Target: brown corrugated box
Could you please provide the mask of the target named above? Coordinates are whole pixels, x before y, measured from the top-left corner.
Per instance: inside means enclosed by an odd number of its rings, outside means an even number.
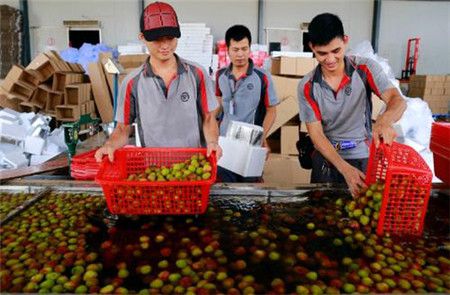
[[[136,68],[142,65],[148,57],[148,55],[146,54],[132,54],[130,55],[120,55],[118,58],[119,63],[123,66],[122,67],[126,69],[131,68]]]
[[[64,104],[67,105],[80,105],[87,101],[91,100],[91,84],[89,83],[82,83],[80,84],[75,84],[66,86],[64,92]]]
[[[302,78],[293,78],[275,75],[272,75],[272,78],[274,85],[275,90],[277,95],[281,102],[282,101],[288,97],[292,97],[297,98],[297,91],[298,85],[301,79]]]
[[[288,156],[277,154],[270,154],[268,159],[265,164],[263,178],[265,183],[272,184],[284,184],[288,185],[295,184],[305,184],[310,183],[310,178],[311,170],[306,170],[301,168],[297,156]]]
[[[53,79],[52,90],[55,91],[64,91],[65,86],[73,84],[83,83],[84,77],[84,75],[80,73],[70,73],[58,72],[53,75]]]
[[[317,66],[317,62],[315,58],[301,57],[287,57],[281,56],[283,57],[276,57],[272,58],[272,62],[271,73],[275,75],[304,76],[313,70]]]
[[[80,117],[80,105],[60,105],[56,106],[56,119],[60,121],[70,122],[77,121]]]
[[[294,117],[298,115],[299,111],[298,100],[296,97],[288,97],[287,99],[283,100],[280,104],[276,106],[276,111],[277,113],[275,121],[268,133],[267,136],[271,135],[274,132]]]

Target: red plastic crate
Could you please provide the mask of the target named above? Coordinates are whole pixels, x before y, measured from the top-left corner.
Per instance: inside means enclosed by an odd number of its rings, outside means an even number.
[[[100,163],[97,163],[94,157],[97,149],[96,149],[77,155],[75,155],[72,159],[70,167],[71,173],[71,177],[78,180],[94,180],[98,172],[100,167]]]
[[[211,178],[207,180],[191,181],[169,181],[165,182],[135,181],[129,181],[125,179],[131,174],[141,173],[149,166],[167,166],[190,159],[192,155],[201,153],[206,156],[206,149],[202,148],[123,148],[116,151],[114,155],[114,162],[112,163],[105,159],[95,180],[102,186],[109,211],[114,214],[144,214],[148,215],[165,214],[200,214],[205,212],[208,205],[210,188],[216,179],[217,168],[215,154],[206,159],[212,164]]]
[[[408,146],[395,142],[390,145],[380,144],[379,148],[376,148],[373,142],[370,148],[370,155],[366,175],[366,181],[367,185],[377,182],[386,184],[385,185],[376,234],[381,235],[386,232],[399,236],[417,236],[422,234],[425,217],[431,188],[432,178],[432,172],[421,156],[415,150]]]
[[[431,140],[430,144],[430,148],[433,153],[434,161],[434,169],[435,175],[445,183],[450,185],[450,123],[440,122],[435,122],[432,126]]]

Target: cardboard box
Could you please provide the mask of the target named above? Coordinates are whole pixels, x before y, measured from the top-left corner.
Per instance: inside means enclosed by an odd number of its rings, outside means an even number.
[[[128,55],[120,55],[118,58],[119,63],[126,69],[129,68],[136,68],[142,65],[148,57],[148,55],[146,54],[130,54]]]
[[[76,63],[67,63],[69,66],[71,70],[71,72],[75,73],[79,73],[83,74],[85,73],[84,69],[80,64]]]
[[[221,136],[219,139],[219,144],[223,151],[223,156],[218,160],[218,165],[245,177],[258,177],[262,175],[267,152],[266,148],[249,145],[249,144],[242,141],[227,138]]]
[[[296,146],[296,142],[299,140],[298,127],[299,126],[284,126],[282,127],[281,128],[281,154],[286,155],[298,155],[298,151]]]
[[[431,90],[431,94],[434,95],[444,95],[444,88],[442,87],[434,87],[429,90]]]
[[[64,100],[64,96],[63,92],[58,92],[50,91],[52,92],[48,92],[47,101],[46,103],[45,112],[51,114],[55,114],[56,110],[56,106],[59,105],[63,104]]]
[[[300,76],[304,76],[313,70],[317,66],[317,62],[315,58],[301,57],[287,57],[281,56],[283,57],[278,57],[272,58],[272,64],[271,73],[275,75],[283,75]]]
[[[56,106],[56,119],[60,121],[69,122],[73,122],[79,120],[80,116],[80,106],[78,105],[60,105]]]
[[[64,90],[64,104],[69,105],[80,105],[87,101],[91,100],[91,84],[89,83],[82,83],[80,84],[75,84],[66,86]]]
[[[40,83],[45,81],[49,79],[58,69],[54,67],[54,65],[50,62],[50,58],[46,55],[42,53],[32,60],[32,62],[25,68],[29,71],[38,77]]]
[[[48,94],[51,90],[51,89],[44,85],[40,85],[40,86],[36,88],[30,101],[30,102],[36,106],[41,109],[44,109],[46,105]]]
[[[1,85],[6,91],[10,92],[16,82],[19,81],[23,82],[23,84],[28,86],[29,88],[33,88],[37,86],[38,82],[38,78],[36,76],[29,72],[25,70],[22,66],[18,65],[13,65],[9,71]]]
[[[299,78],[292,78],[274,75],[273,74],[272,78],[277,96],[282,101],[289,97],[297,98],[298,94],[297,91],[299,83],[301,79]]]
[[[278,129],[285,124],[294,117],[297,116],[299,112],[298,99],[293,97],[289,97],[283,101],[278,105],[277,104],[276,109],[277,113],[275,121],[268,133],[267,136],[269,136]]]
[[[20,112],[25,112],[27,113],[32,112],[36,113],[39,112],[40,108],[32,103],[27,101],[22,101],[19,106],[20,108]]]
[[[17,98],[11,95],[4,90],[0,87],[0,107],[4,108],[8,108],[18,111],[20,110],[20,106],[19,106],[21,101]]]
[[[29,101],[36,87],[35,86],[25,82],[21,81],[15,81],[17,82],[13,83],[8,92],[13,96],[23,101]]]
[[[73,84],[83,83],[84,77],[84,75],[79,73],[66,73],[58,72],[53,75],[53,79],[52,90],[55,91],[63,92],[65,87],[65,86]]]
[[[97,62],[98,63],[90,63],[88,67],[90,80],[91,80],[92,89],[96,106],[99,111],[102,122],[108,123],[113,121],[113,108],[112,101],[105,75],[103,71],[103,67],[102,64]]]
[[[306,170],[301,168],[297,156],[288,156],[277,154],[270,154],[268,159],[265,164],[264,171],[263,179],[266,184],[275,184],[273,185],[282,184],[288,185],[297,184],[305,184],[310,183],[311,170]]]

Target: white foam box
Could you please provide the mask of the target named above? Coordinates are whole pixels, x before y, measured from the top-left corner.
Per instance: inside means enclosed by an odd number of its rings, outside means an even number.
[[[233,172],[245,177],[258,177],[262,175],[267,153],[267,149],[262,147],[254,146],[242,141],[236,140],[221,136],[219,139],[219,144],[223,152],[222,157],[218,160],[218,165]]]
[[[39,137],[27,136],[25,140],[24,151],[25,152],[35,155],[41,155],[45,145],[45,141],[43,138]]]

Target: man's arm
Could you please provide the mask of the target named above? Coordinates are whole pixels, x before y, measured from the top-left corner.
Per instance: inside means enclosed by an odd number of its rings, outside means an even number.
[[[276,118],[276,106],[271,106],[266,108],[266,113],[263,122],[263,147],[266,147],[269,151],[270,154],[270,148],[267,142],[266,137],[268,133],[273,125]]]
[[[108,155],[109,160],[113,163],[114,157],[114,151],[124,146],[128,143],[128,140],[131,129],[131,125],[126,125],[122,123],[118,123],[116,127],[108,140],[103,146],[96,151],[95,156],[97,162],[101,162],[104,155]]]
[[[383,138],[384,143],[391,144],[395,138],[396,134],[392,126],[394,123],[400,119],[406,108],[406,103],[396,88],[391,88],[382,93],[381,98],[386,104],[386,111],[378,117],[372,129],[373,135],[373,139],[377,148],[380,142],[380,138]]]
[[[315,121],[317,122],[305,123],[310,137],[317,151],[335,167],[344,177],[351,193],[353,196],[357,196],[361,188],[365,187],[364,179],[365,177],[364,173],[352,166],[342,158],[331,144],[324,134],[322,126],[320,121]]]
[[[209,156],[215,150],[217,159],[221,158],[222,151],[218,143],[219,131],[217,122],[216,118],[219,108],[217,108],[210,112],[204,114],[203,123],[203,130],[205,138],[207,145],[207,155]]]

